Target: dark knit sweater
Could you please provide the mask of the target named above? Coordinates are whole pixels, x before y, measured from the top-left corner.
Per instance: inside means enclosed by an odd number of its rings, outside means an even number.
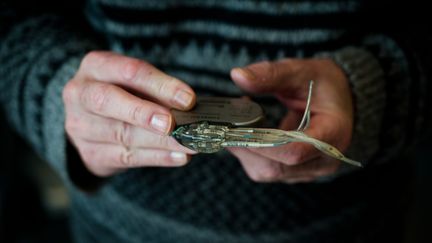
[[[77,242],[374,242],[389,222],[400,222],[398,211],[402,206],[400,197],[409,160],[402,161],[418,137],[425,134],[427,109],[430,99],[424,55],[403,32],[398,34],[388,24],[393,22],[377,18],[379,11],[369,12],[363,1],[326,1],[192,0],[96,0],[74,5],[27,8],[18,6],[1,9],[0,17],[0,102],[9,122],[62,177],[72,197],[72,227]],[[350,157],[367,163],[366,168],[359,171],[344,166],[334,177],[325,178],[319,183],[296,185],[254,183],[248,178],[236,159],[226,152],[209,155],[196,155],[187,167],[174,169],[160,168],[133,169],[113,177],[96,192],[89,194],[76,186],[91,182],[75,171],[81,162],[75,159],[73,148],[68,149],[64,128],[64,114],[61,94],[64,84],[74,75],[84,54],[93,49],[111,50],[146,60],[168,73],[189,83],[198,93],[225,96],[239,96],[244,94],[229,79],[229,69],[263,60],[274,60],[286,57],[331,57],[343,68],[349,78],[355,99],[355,125],[353,141],[348,153]],[[271,125],[275,125],[286,110],[270,97],[258,97],[257,101],[264,106]],[[397,14],[390,14],[386,17],[396,21]]]

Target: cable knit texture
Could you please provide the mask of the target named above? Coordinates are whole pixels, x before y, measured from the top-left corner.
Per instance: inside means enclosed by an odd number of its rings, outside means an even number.
[[[61,176],[70,192],[72,200],[71,221],[76,242],[249,242],[373,242],[389,223],[399,222],[398,213],[403,204],[397,199],[401,193],[403,167],[397,160],[412,145],[425,124],[427,86],[422,69],[410,67],[409,60],[421,65],[414,53],[408,55],[396,40],[384,34],[357,32],[351,27],[357,20],[363,1],[290,1],[228,0],[224,1],[208,0],[197,1],[165,0],[89,0],[82,9],[89,21],[82,27],[60,14],[41,14],[21,18],[8,25],[1,25],[12,19],[9,11],[0,11],[0,102],[10,123]],[[68,163],[77,163],[67,151],[61,95],[64,85],[75,73],[83,56],[92,49],[107,49],[146,60],[164,71],[189,83],[198,94],[239,96],[244,94],[229,79],[229,69],[264,60],[274,60],[286,57],[330,57],[342,67],[350,81],[355,100],[355,125],[353,141],[349,151],[351,157],[367,162],[366,168],[361,170],[342,169],[337,175],[322,182],[298,185],[253,183],[247,176],[236,159],[227,152],[194,156],[190,164],[178,169],[156,168],[133,169],[113,177],[96,192],[91,195],[77,188],[71,179]],[[274,99],[267,97],[255,97],[263,105],[268,119],[267,126],[276,126],[287,110]],[[103,41],[96,41],[102,35]],[[82,30],[92,28],[91,32]]]

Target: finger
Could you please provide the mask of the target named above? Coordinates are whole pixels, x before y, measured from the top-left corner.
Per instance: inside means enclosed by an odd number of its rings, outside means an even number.
[[[250,150],[260,155],[265,157],[282,163],[288,165],[296,165],[315,158],[322,155],[321,151],[317,150],[314,146],[307,143],[297,142],[293,142],[287,144],[275,147],[269,148],[251,148]],[[336,128],[332,127],[331,123],[333,119],[325,115],[314,115],[311,119],[309,128],[305,130],[305,134],[313,138],[332,144],[338,144],[334,142],[334,141],[341,137],[344,137],[345,135],[338,132]]]
[[[296,142],[288,144],[272,148],[257,148],[249,149],[253,152],[271,160],[277,161],[286,165],[297,165],[311,159],[316,158],[321,155],[312,145]]]
[[[252,152],[247,149],[243,148],[236,148],[232,147],[227,149],[237,158],[238,158],[247,175],[255,182],[272,182],[277,181],[281,178],[281,174],[279,168],[279,163],[272,161],[266,158]]]
[[[176,167],[185,165],[191,157],[186,154],[180,152],[156,149],[127,148],[122,146],[106,144],[88,143],[82,142],[81,145],[80,153],[88,169],[97,175],[102,176],[108,176],[118,171],[130,168],[143,167]]]
[[[127,147],[162,149],[166,150],[175,151],[191,154],[195,154],[197,152],[180,145],[173,137],[157,134],[143,128],[132,125],[128,123],[112,119],[89,114],[88,114],[80,120],[77,124],[70,124],[67,130],[73,130],[75,135],[84,140],[96,143],[108,143],[120,145]]]
[[[271,182],[280,181],[289,183],[300,182],[306,182],[311,181],[319,177],[329,175],[335,173],[340,166],[340,162],[335,160],[321,157],[298,165],[291,166],[270,160],[243,148],[229,148],[229,151],[238,158],[249,177],[255,181],[260,182]]]
[[[122,121],[163,134],[168,134],[171,130],[173,126],[173,119],[171,114],[168,109],[149,101],[144,100],[132,95],[121,88],[114,85],[98,82],[86,82],[80,95],[80,102],[86,109],[92,113]]]
[[[290,131],[291,130],[296,130],[298,127],[301,121],[303,114],[294,110],[288,110],[287,114],[283,117],[279,125],[279,129]]]
[[[307,81],[304,76],[304,70],[303,60],[293,59],[285,59],[273,62],[267,61],[252,64],[248,66],[240,68],[235,68],[231,70],[231,77],[236,84],[243,89],[249,92],[256,93],[264,93],[279,92],[282,90],[289,90],[294,91],[303,90],[303,87]]]
[[[112,83],[131,89],[144,94],[150,97],[155,101],[166,106],[183,110],[193,107],[196,98],[193,90],[185,83],[175,78],[164,73],[148,63],[138,59],[128,57],[110,52],[95,51],[88,54],[83,60],[80,69],[79,75],[83,75],[93,80]]]
[[[308,161],[298,165],[290,166],[283,165],[282,170],[283,178],[287,179],[288,178],[292,179],[301,178],[315,178],[329,175],[335,173],[339,167],[341,162],[336,160],[322,157],[318,157],[318,158]]]

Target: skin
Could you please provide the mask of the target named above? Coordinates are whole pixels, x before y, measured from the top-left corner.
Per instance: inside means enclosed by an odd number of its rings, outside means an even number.
[[[352,97],[347,78],[341,68],[330,59],[284,59],[274,62],[260,62],[241,68],[234,68],[231,72],[231,76],[234,82],[245,91],[256,94],[271,94],[275,96],[290,110],[281,121],[279,128],[285,130],[295,130],[299,124],[306,104],[309,80],[316,80],[311,105],[311,122],[305,133],[312,137],[333,145],[341,151],[346,150],[351,140],[353,125],[353,112]],[[302,143],[292,143],[272,148],[230,148],[230,152],[239,159],[246,172],[251,179],[258,182],[284,182],[289,183],[310,182],[322,176],[326,176],[335,173],[341,162],[324,155],[310,145]]]
[[[66,114],[65,127],[67,135],[78,151],[87,169],[97,176],[106,177],[133,167],[163,166],[172,167],[185,165],[190,158],[195,152],[180,145],[171,137],[166,135],[172,131],[174,124],[169,108],[184,110],[190,109],[195,103],[195,93],[187,84],[160,71],[150,64],[140,60],[108,52],[96,52],[88,53],[83,59],[79,69],[74,77],[68,82],[63,91],[63,98]]]
[[[63,99],[66,113],[65,128],[69,139],[78,151],[86,168],[96,176],[107,177],[130,168],[159,166],[174,167],[185,165],[195,152],[178,144],[172,137],[168,136],[174,127],[174,121],[169,109],[174,108],[186,111],[194,106],[196,98],[194,91],[185,83],[162,72],[147,62],[113,53],[96,51],[88,54],[84,57],[76,74],[66,85],[63,91]],[[343,151],[350,144],[353,122],[353,113],[352,100],[347,80],[342,70],[329,59],[285,59],[274,62],[263,62],[231,70],[231,77],[238,86],[248,92],[257,94],[264,93],[275,95],[290,111],[285,116],[280,125],[280,129],[293,130],[298,126],[306,103],[308,81],[312,79],[316,81],[312,101],[312,110],[310,126],[306,131],[308,135],[331,144]],[[255,149],[241,148],[230,148],[230,152],[239,159],[249,177],[256,182],[283,182],[290,183],[307,182],[335,172],[341,162],[326,157],[309,145],[298,143],[293,143],[279,147]]]

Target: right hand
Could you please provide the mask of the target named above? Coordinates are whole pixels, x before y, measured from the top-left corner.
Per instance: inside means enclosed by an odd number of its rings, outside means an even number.
[[[66,116],[65,121],[65,128],[70,140],[78,151],[87,169],[95,175],[105,177],[132,167],[159,166],[180,166],[186,164],[190,157],[195,152],[182,146],[168,135],[173,128],[175,122],[168,108],[184,110],[190,109],[194,105],[196,97],[194,91],[185,83],[160,71],[150,64],[140,60],[109,52],[93,51],[84,57],[76,74],[66,85],[63,91],[63,98]]]

